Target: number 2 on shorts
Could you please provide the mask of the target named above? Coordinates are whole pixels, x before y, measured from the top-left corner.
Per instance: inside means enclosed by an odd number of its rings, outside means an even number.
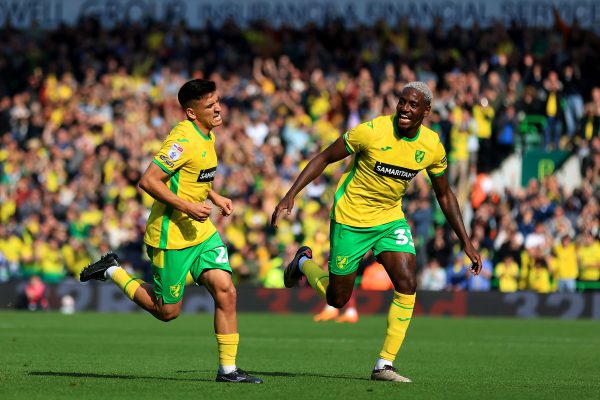
[[[216,249],[217,250],[219,250],[219,254],[216,258],[215,261],[218,263],[227,263],[228,261],[227,251],[225,247],[224,246]]]

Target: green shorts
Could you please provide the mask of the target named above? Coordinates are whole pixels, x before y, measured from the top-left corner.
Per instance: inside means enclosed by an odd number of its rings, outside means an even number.
[[[155,294],[158,298],[162,298],[165,304],[173,304],[179,302],[183,295],[187,273],[190,272],[195,282],[205,270],[214,269],[221,269],[232,273],[229,263],[227,248],[220,237],[219,233],[215,232],[209,239],[194,246],[181,249],[159,249],[148,246],[147,252],[152,264],[152,270]]]
[[[366,228],[353,227],[337,223],[332,219],[330,223],[330,255],[328,264],[329,272],[336,275],[347,275],[356,271],[360,262],[365,254],[372,249],[375,256],[384,251],[403,252],[415,254],[415,248],[409,225],[405,219],[402,219],[385,224]]]

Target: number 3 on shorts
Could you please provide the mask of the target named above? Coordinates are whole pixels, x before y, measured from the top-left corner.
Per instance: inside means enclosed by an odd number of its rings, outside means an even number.
[[[407,245],[407,244],[414,248],[414,242],[413,242],[410,230],[404,229],[405,228],[401,228],[394,231],[394,232],[397,236],[396,244],[401,245]]]
[[[228,262],[228,258],[227,251],[226,247],[223,246],[221,247],[214,249],[219,251],[219,255],[216,257],[215,262],[221,264],[226,263]]]

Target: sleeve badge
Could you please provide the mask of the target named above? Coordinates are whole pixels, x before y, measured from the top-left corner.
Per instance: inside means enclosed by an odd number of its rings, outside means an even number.
[[[184,150],[184,148],[175,142],[171,147],[168,153],[168,156],[171,160],[176,161],[180,158]]]

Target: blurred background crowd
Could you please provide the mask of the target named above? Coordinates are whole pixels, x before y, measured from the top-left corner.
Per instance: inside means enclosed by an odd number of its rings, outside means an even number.
[[[395,110],[398,92],[407,81],[427,81],[435,95],[427,125],[439,132],[449,154],[449,177],[463,210],[471,210],[467,225],[485,260],[482,274],[475,279],[468,274],[465,258],[437,205],[425,174],[416,176],[403,204],[417,247],[421,290],[569,291],[600,288],[600,37],[574,23],[565,23],[557,13],[555,27],[529,28],[515,24],[443,29],[441,20],[431,29],[381,23],[349,30],[337,21],[295,29],[256,22],[243,29],[230,22],[218,29],[191,30],[183,24],[173,26],[152,22],[103,28],[94,18],[48,31],[2,27],[0,57],[0,282],[39,276],[46,284],[77,278],[82,268],[109,249],[116,251],[129,269],[146,277],[149,269],[142,238],[152,199],[136,188],[137,182],[173,125],[184,117],[175,95],[185,80],[202,77],[216,81],[221,98],[225,124],[215,130],[220,163],[214,189],[234,200],[235,213],[229,217],[213,216],[227,244],[236,282],[280,288],[283,268],[301,243],[312,246],[316,261],[325,266],[328,255],[329,210],[336,183],[346,164],[333,165],[298,197],[295,212],[274,231],[268,225],[275,206],[310,158],[355,124]],[[568,151],[580,160],[582,185],[569,191],[552,175],[516,190],[496,190],[486,177],[511,155],[531,148]],[[361,284],[364,288],[385,289],[389,283],[376,262],[366,256]]]

